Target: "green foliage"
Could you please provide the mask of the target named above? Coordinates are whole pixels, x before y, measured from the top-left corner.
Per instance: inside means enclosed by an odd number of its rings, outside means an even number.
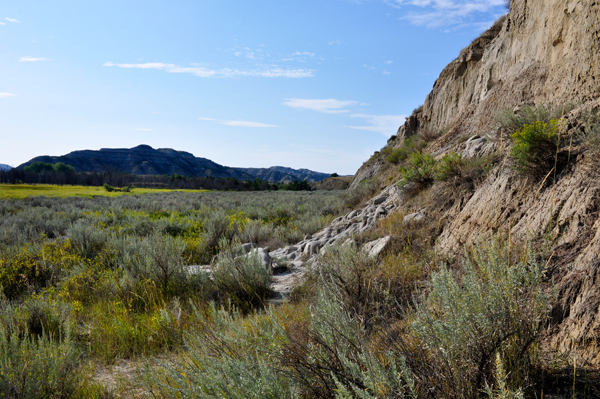
[[[157,365],[147,365],[142,388],[155,397],[185,397],[208,398],[284,398],[288,399],[301,398],[293,385],[273,368],[269,359],[263,356],[265,352],[275,353],[281,344],[279,339],[285,339],[280,323],[249,321],[250,328],[245,328],[242,315],[236,311],[229,312],[218,309],[212,304],[209,318],[197,312],[198,323],[195,329],[187,333],[185,342],[188,349],[177,361],[162,362],[156,361]]]
[[[386,156],[386,160],[389,162],[397,165],[409,158],[411,154],[419,152],[425,148],[428,143],[419,136],[412,136],[405,139],[402,145],[398,148],[384,147],[383,152]]]
[[[173,397],[233,398],[238,397],[275,398],[320,397],[324,398],[439,397],[476,398],[486,389],[493,397],[510,398],[522,397],[518,387],[530,384],[530,372],[535,367],[537,346],[548,315],[548,298],[541,290],[542,269],[531,255],[514,262],[508,247],[498,240],[492,240],[492,244],[482,244],[467,255],[460,278],[444,267],[433,275],[431,288],[412,310],[381,312],[378,319],[368,318],[382,308],[376,305],[393,299],[392,285],[372,278],[376,263],[350,247],[334,250],[319,267],[317,293],[308,307],[271,307],[263,314],[244,315],[238,311],[225,311],[212,304],[210,312],[198,314],[195,328],[186,333],[186,352],[179,358],[147,367],[142,387],[154,396]],[[486,384],[494,379],[496,383],[492,389]]]
[[[309,182],[306,180],[299,181],[297,180],[291,181],[293,182],[283,184],[279,184],[278,187],[280,190],[293,191],[311,191],[312,189],[310,186]]]
[[[435,175],[435,167],[436,163],[435,159],[428,154],[424,154],[420,152],[415,152],[410,155],[407,160],[407,165],[400,168],[400,172],[402,175],[403,179],[400,184],[402,186],[412,183],[419,189],[424,188],[433,183]]]
[[[452,153],[443,156],[436,165],[435,176],[435,180],[446,181],[455,176],[459,176],[461,173],[461,169],[463,165],[463,159],[460,154]]]
[[[75,252],[69,240],[64,240],[40,245],[28,246],[13,250],[9,252],[0,253],[0,287],[3,295],[10,299],[15,299],[28,292],[34,292],[59,280],[64,271],[68,270],[81,261]]]
[[[329,177],[339,177],[338,173],[333,173],[329,175],[331,176]]]
[[[37,162],[33,162],[33,163],[29,165],[24,167],[24,172],[35,173],[52,172],[54,171],[54,167],[52,163]]]
[[[453,153],[445,155],[435,164],[434,180],[444,182],[455,192],[460,194],[465,190],[472,190],[478,181],[488,174],[494,164],[494,155],[475,157],[464,159],[460,154]]]
[[[555,161],[560,142],[559,121],[553,119],[546,123],[539,121],[532,124],[528,124],[511,135],[513,142],[511,151],[511,155],[514,159],[517,165],[517,169],[523,173],[531,172],[537,175],[544,175],[554,168]]]
[[[490,399],[524,399],[524,394],[522,389],[520,388],[516,390],[511,390],[508,386],[507,382],[508,376],[506,372],[501,358],[499,353],[496,353],[496,357],[495,370],[494,374],[496,382],[496,388],[494,389],[487,385],[484,391]]]
[[[74,167],[61,162],[57,163],[53,165],[53,170],[60,173],[75,173],[76,171]]]
[[[76,172],[75,168],[70,165],[60,162],[54,164],[50,163],[38,162],[33,162],[33,163],[23,168],[24,172],[31,173],[57,172],[62,173],[74,173]]]

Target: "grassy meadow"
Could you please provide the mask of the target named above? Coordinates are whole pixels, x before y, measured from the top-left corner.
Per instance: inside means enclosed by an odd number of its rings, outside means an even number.
[[[129,192],[119,192],[115,191],[109,192],[103,187],[86,186],[56,185],[42,184],[38,185],[20,184],[0,184],[0,199],[20,199],[32,196],[59,197],[63,198],[73,196],[88,197],[101,196],[116,197],[122,195],[139,194],[162,193],[175,191],[192,192],[204,192],[208,190],[178,190],[162,189],[136,188]]]

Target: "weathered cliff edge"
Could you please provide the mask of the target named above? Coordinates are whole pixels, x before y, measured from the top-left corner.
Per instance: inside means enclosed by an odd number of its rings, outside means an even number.
[[[494,28],[477,39],[443,70],[424,102],[388,142],[389,147],[399,147],[406,137],[425,131],[445,133],[425,149],[436,157],[452,151],[462,153],[464,157],[476,156],[496,150],[504,159],[471,194],[455,200],[452,206],[438,215],[442,222],[436,248],[444,254],[461,253],[465,245],[473,243],[492,232],[506,232],[514,240],[538,243],[550,236],[552,244],[547,272],[558,293],[558,304],[552,312],[554,326],[549,341],[555,348],[593,364],[600,364],[600,173],[584,147],[572,148],[572,164],[557,176],[554,185],[541,185],[514,171],[508,164],[507,132],[502,132],[496,118],[500,109],[517,107],[523,104],[576,104],[576,108],[569,116],[569,127],[576,129],[582,125],[581,112],[600,106],[600,2],[587,0],[512,0],[509,14]],[[376,153],[356,174],[351,187],[356,187],[362,180],[381,175],[388,176],[395,168],[386,163],[382,153]]]

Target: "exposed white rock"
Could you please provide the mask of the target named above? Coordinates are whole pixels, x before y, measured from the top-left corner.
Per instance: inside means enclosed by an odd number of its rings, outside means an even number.
[[[427,214],[422,210],[420,210],[420,211],[406,215],[403,219],[404,224],[405,223],[412,222],[416,222],[422,220],[427,217]]]
[[[378,257],[381,252],[385,250],[391,240],[391,236],[386,236],[370,242],[364,244],[362,248],[363,251],[367,252],[369,257]]]
[[[254,248],[245,256],[253,257],[257,257],[265,268],[271,268],[272,263],[272,259],[268,252],[263,248]]]
[[[245,253],[249,253],[251,250],[258,247],[257,244],[253,243],[245,243],[241,245],[241,247]]]

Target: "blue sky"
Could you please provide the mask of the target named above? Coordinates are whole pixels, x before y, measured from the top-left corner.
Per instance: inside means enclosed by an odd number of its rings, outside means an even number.
[[[505,11],[502,0],[193,0],[114,0],[92,1],[70,0],[20,0],[0,5],[0,162],[15,166],[39,155],[61,155],[78,149],[127,148],[141,144],[187,151],[227,166],[266,167],[278,165],[351,175],[375,151],[381,148],[413,109],[421,105],[443,67]]]

